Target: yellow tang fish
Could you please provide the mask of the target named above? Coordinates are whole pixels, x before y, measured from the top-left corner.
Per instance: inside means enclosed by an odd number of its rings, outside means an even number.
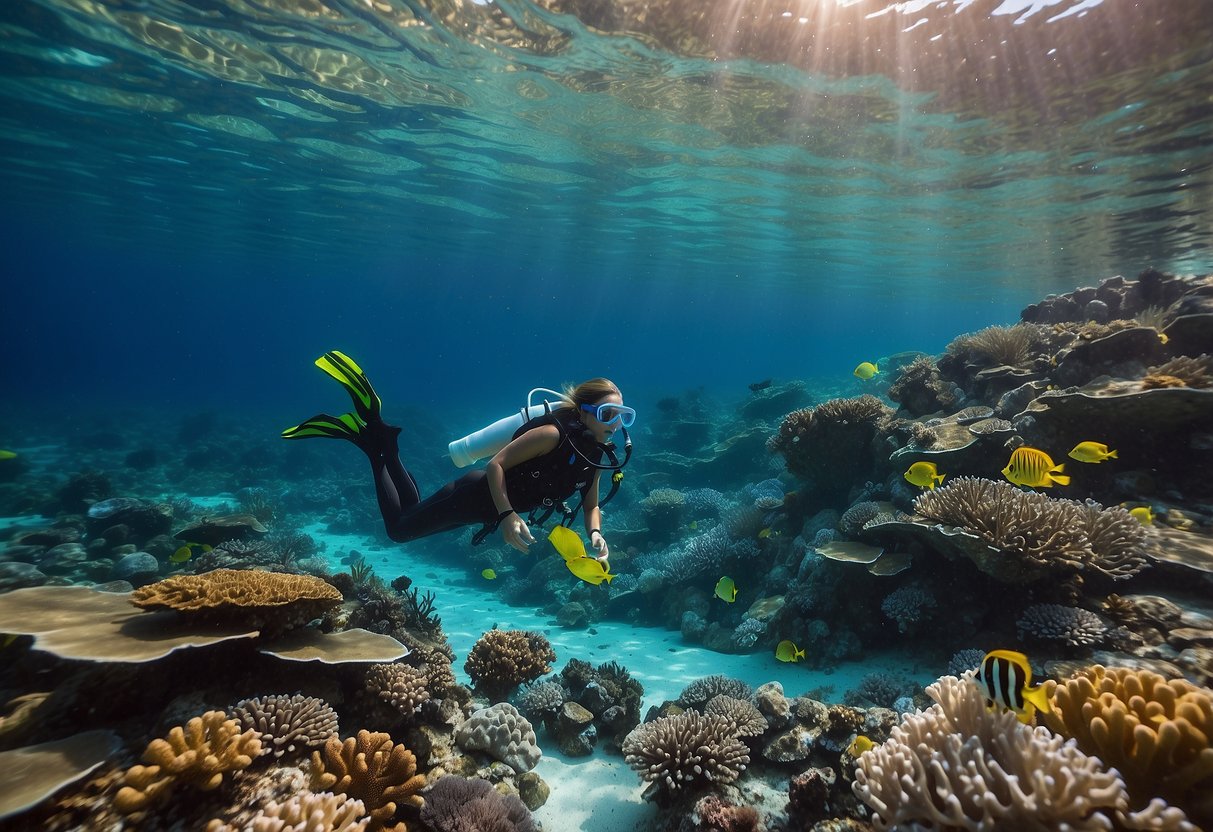
[[[853,371],[853,375],[863,380],[869,380],[880,372],[875,363],[865,361],[859,364]]]
[[[1149,506],[1140,506],[1129,510],[1129,513],[1144,526],[1154,526],[1154,514]]]
[[[587,557],[587,553],[583,542],[577,533],[566,527],[557,525],[547,537],[566,562],[578,558]]]
[[[1007,465],[1001,472],[1013,484],[1035,488],[1046,488],[1056,484],[1065,486],[1070,484],[1070,477],[1062,475],[1064,464],[1054,464],[1049,455],[1040,450],[1025,446],[1014,450]]]
[[[183,563],[191,559],[193,553],[191,547],[188,545],[184,545],[180,547],[168,558],[171,563]]]
[[[782,640],[777,646],[775,650],[775,656],[779,661],[796,663],[805,657],[805,650],[797,648],[793,642],[789,640]]]
[[[903,475],[906,480],[915,486],[924,487],[933,490],[936,485],[943,482],[945,475],[938,473],[935,463],[923,461],[913,463]]]
[[[986,654],[974,678],[989,702],[998,704],[1015,712],[1020,722],[1027,724],[1031,722],[1036,708],[1046,713],[1052,709],[1043,687],[1031,685],[1032,673],[1027,657],[1018,651],[996,650]]]
[[[596,559],[587,557],[567,559],[564,563],[571,573],[581,580],[594,585],[600,585],[604,580],[609,584],[617,575],[608,573],[602,562]]]
[[[481,573],[482,577],[487,580],[492,580],[496,579],[497,575],[495,571],[491,568],[485,568]]]
[[[1109,459],[1117,459],[1118,455],[1116,450],[1109,450],[1106,444],[1090,441],[1084,441],[1075,446],[1069,453],[1069,457],[1084,463],[1099,463]]]
[[[17,458],[17,455],[15,452],[8,450],[0,449],[0,460]]]
[[[731,577],[725,576],[719,579],[715,587],[714,592],[715,596],[728,603],[733,603],[736,599],[738,591]]]
[[[857,735],[848,748],[848,752],[852,757],[857,757],[874,747],[873,741],[864,735]]]

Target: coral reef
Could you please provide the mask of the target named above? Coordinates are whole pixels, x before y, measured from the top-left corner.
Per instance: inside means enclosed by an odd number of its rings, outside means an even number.
[[[536,632],[512,630],[490,630],[482,635],[474,645],[467,658],[464,668],[476,688],[492,696],[504,696],[523,683],[530,682],[551,671],[550,663],[556,659],[556,655],[546,637]]]
[[[143,810],[166,799],[174,788],[183,784],[205,791],[213,790],[221,784],[225,774],[247,768],[261,752],[261,742],[255,729],[242,730],[238,721],[230,718],[222,711],[208,711],[201,716],[193,718],[183,727],[173,727],[165,738],[152,740],[141,757],[146,765],[136,765],[126,772],[123,785],[114,798],[115,809],[127,814]]]
[[[313,576],[271,572],[221,569],[200,575],[181,575],[139,588],[132,593],[130,602],[144,610],[169,609],[207,621],[238,622],[274,634],[306,624],[341,603],[341,593],[322,579]]]
[[[669,793],[681,790],[695,790],[732,782],[744,771],[750,760],[747,747],[739,738],[730,719],[719,715],[703,715],[694,710],[639,725],[624,739],[623,748],[626,761],[661,792]]]
[[[717,695],[708,700],[703,709],[704,715],[721,715],[732,724],[734,733],[741,737],[759,736],[765,732],[768,726],[766,720],[756,707],[747,700],[723,695]]]
[[[335,711],[321,699],[296,694],[292,696],[284,695],[271,695],[242,700],[231,709],[232,716],[240,721],[244,728],[256,731],[261,744],[261,755],[272,754],[275,758],[325,744],[328,739],[338,734],[338,717]]]
[[[535,825],[529,811],[517,796],[501,794],[494,790],[491,783],[482,779],[467,779],[455,776],[447,776],[438,780],[424,792],[425,803],[421,812],[421,820],[435,832],[533,832]]]
[[[1158,796],[1186,812],[1191,820],[1209,829],[1213,820],[1213,693],[1181,679],[1167,679],[1154,672],[1094,665],[1061,682],[1046,684],[1055,705],[1052,712],[1042,715],[1045,724],[1064,737],[1073,737],[1082,751],[1100,758],[1105,764],[1116,769],[1124,779],[1134,808],[1142,808]]]
[[[749,685],[739,680],[728,677],[722,674],[716,674],[695,680],[686,686],[681,693],[678,700],[680,704],[692,708],[702,707],[709,700],[719,695],[723,695],[736,699],[749,699],[753,692]]]
[[[1097,503],[1050,498],[1042,494],[1022,491],[1011,484],[972,477],[960,477],[943,487],[921,494],[914,503],[915,510],[926,518],[964,529],[987,543],[989,551],[971,550],[967,553],[982,570],[1004,581],[1025,582],[1062,570],[1093,570],[1118,580],[1133,576],[1146,565],[1145,545],[1148,531],[1123,507],[1104,508]]]
[[[891,400],[899,403],[902,410],[913,416],[922,416],[942,411],[950,411],[960,403],[963,394],[956,385],[944,379],[935,363],[930,357],[921,356],[902,368],[896,380],[890,385],[887,394]]]
[[[883,614],[896,623],[900,632],[911,633],[930,620],[937,606],[934,595],[923,585],[910,584],[893,591],[880,603]]]
[[[1016,624],[1020,639],[1034,638],[1038,640],[1059,642],[1075,647],[1095,645],[1103,641],[1109,629],[1097,615],[1084,609],[1055,604],[1036,604],[1025,609]]]
[[[286,799],[282,802],[269,801],[250,825],[242,826],[225,824],[213,820],[206,828],[207,832],[306,832],[365,832],[372,820],[367,814],[363,802],[343,795],[326,792],[315,793],[305,790]]]
[[[315,751],[312,755],[312,785],[314,790],[329,791],[362,801],[370,818],[368,832],[383,830],[405,831],[405,825],[392,823],[398,807],[406,805],[419,808],[424,801],[419,792],[425,785],[425,776],[418,773],[415,755],[401,744],[394,744],[389,734],[360,730],[356,736],[343,740],[333,737],[326,742],[323,752]]]
[[[542,756],[532,725],[513,705],[505,703],[499,703],[474,713],[456,729],[455,740],[465,750],[480,751],[509,766],[518,774],[532,770]]]
[[[370,665],[366,673],[366,688],[369,693],[391,706],[407,717],[413,716],[430,697],[428,686],[428,678],[424,670],[400,663]]]

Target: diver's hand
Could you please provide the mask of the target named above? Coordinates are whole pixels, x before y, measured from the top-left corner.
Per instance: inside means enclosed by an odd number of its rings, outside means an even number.
[[[591,545],[595,552],[594,557],[603,564],[603,567],[609,571],[609,546],[600,532],[594,530],[590,537]]]
[[[511,513],[501,524],[501,530],[504,541],[511,546],[521,552],[526,553],[529,545],[536,542],[524,520],[516,513]]]

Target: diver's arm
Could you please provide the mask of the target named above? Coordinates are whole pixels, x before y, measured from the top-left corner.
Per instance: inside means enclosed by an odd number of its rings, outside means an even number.
[[[505,472],[509,469],[554,450],[560,441],[560,430],[553,425],[546,425],[528,431],[508,444],[491,459],[486,466],[485,473],[490,492],[499,515],[510,513],[499,522],[503,538],[512,547],[522,552],[527,552],[527,546],[535,541],[527,525],[518,514],[514,513],[505,484]]]
[[[602,562],[605,568],[609,569],[609,548],[601,530],[602,517],[599,505],[598,485],[601,472],[597,471],[586,490],[583,499],[583,515],[588,538],[595,553],[594,557]]]

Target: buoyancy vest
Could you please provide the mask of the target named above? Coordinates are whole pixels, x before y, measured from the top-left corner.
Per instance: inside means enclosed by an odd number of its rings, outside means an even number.
[[[512,507],[519,512],[529,511],[565,500],[577,492],[584,492],[592,482],[604,455],[603,446],[599,445],[574,412],[562,408],[531,420],[519,428],[511,438],[516,439],[531,430],[550,424],[556,426],[561,435],[560,441],[552,451],[508,469],[505,473],[506,487]]]

